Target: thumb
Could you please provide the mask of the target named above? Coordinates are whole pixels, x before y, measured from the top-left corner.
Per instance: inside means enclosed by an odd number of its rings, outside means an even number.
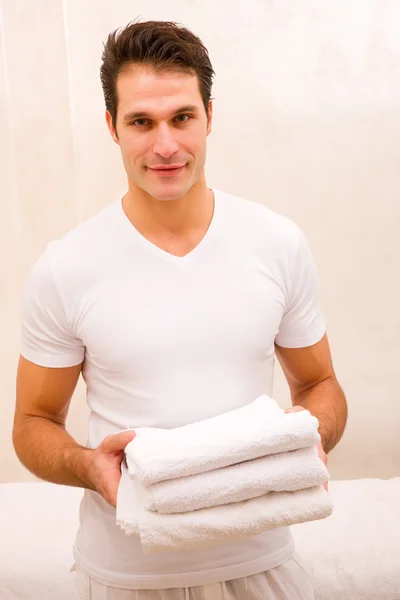
[[[133,430],[126,430],[121,432],[107,436],[103,441],[101,445],[104,451],[109,452],[118,452],[124,450],[127,445],[133,440],[136,434]]]

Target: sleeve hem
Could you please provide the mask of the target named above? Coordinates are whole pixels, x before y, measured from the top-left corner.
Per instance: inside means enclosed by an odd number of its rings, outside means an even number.
[[[55,368],[65,368],[80,365],[83,361],[83,357],[77,356],[54,356],[33,352],[29,350],[23,348],[21,351],[21,356],[30,362],[42,367]]]
[[[275,341],[278,346],[285,348],[299,348],[308,347],[313,345],[317,343],[322,339],[326,332],[325,324],[323,324],[317,328],[313,334],[305,336],[293,338],[289,338],[278,341],[277,337]]]

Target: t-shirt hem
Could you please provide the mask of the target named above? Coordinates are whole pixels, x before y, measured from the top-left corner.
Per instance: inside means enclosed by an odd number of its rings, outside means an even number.
[[[275,553],[242,563],[201,571],[154,575],[138,575],[108,574],[88,563],[81,555],[76,545],[73,549],[74,559],[78,568],[82,570],[86,575],[101,584],[114,588],[136,590],[155,590],[209,585],[250,576],[278,567],[292,558],[295,549],[292,537],[286,546]]]

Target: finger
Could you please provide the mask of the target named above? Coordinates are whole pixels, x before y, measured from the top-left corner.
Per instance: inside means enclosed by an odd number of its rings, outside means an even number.
[[[103,450],[110,452],[118,452],[124,450],[127,445],[133,440],[135,436],[135,432],[132,430],[127,430],[119,433],[107,436],[103,441],[101,445]]]
[[[286,411],[283,412],[288,413],[298,412],[304,410],[306,409],[302,406],[296,405],[284,410]]]
[[[116,508],[117,500],[117,494],[108,492],[104,494],[103,497],[113,508]]]
[[[116,508],[117,502],[117,492],[113,492],[115,493],[110,493],[108,503],[109,501],[109,504],[115,508]]]

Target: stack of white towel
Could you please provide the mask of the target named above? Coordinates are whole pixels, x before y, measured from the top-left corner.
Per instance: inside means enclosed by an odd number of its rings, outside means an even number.
[[[269,529],[327,517],[332,513],[332,503],[323,483],[329,479],[329,473],[319,457],[316,445],[320,440],[317,419],[306,410],[286,414],[273,399],[267,396],[261,396],[245,407],[185,426],[169,430],[146,428],[136,429],[136,438],[126,447],[117,502],[117,523],[126,533],[139,535],[144,553],[191,548],[226,543],[261,533]]]

